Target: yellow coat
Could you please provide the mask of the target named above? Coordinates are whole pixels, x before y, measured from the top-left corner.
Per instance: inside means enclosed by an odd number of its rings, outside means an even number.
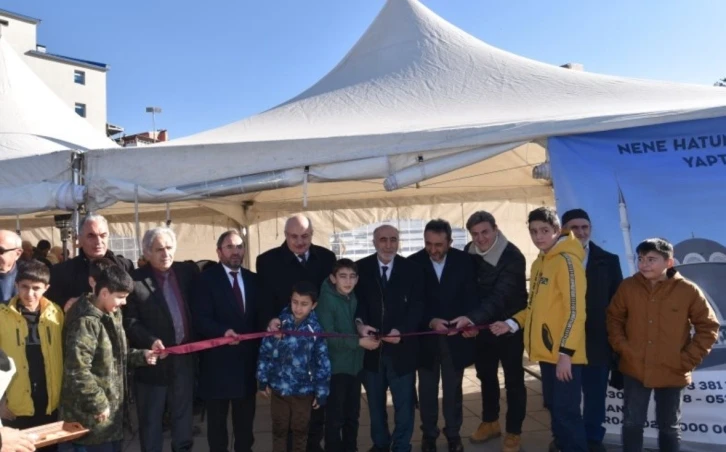
[[[532,265],[528,307],[514,316],[514,320],[524,329],[524,337],[525,347],[531,360],[539,362],[557,363],[560,353],[571,355],[573,364],[587,364],[585,341],[585,314],[586,276],[583,263],[585,254],[582,244],[571,234],[563,235],[552,249],[545,254],[541,253]]]
[[[9,410],[17,416],[34,416],[34,406],[31,397],[31,386],[26,349],[26,340],[28,333],[28,326],[26,320],[20,313],[17,307],[19,300],[16,295],[7,305],[0,305],[0,348],[10,357],[14,360],[17,371],[7,390],[7,401]],[[40,302],[41,313],[38,326],[47,384],[48,400],[48,406],[45,414],[51,414],[59,406],[63,369],[62,332],[64,321],[64,314],[61,308],[46,298],[42,298]]]

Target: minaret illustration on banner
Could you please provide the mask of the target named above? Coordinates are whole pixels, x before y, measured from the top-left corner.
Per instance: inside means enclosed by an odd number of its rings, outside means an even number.
[[[632,240],[630,230],[630,223],[628,217],[626,201],[620,187],[618,185],[619,199],[619,207],[620,223],[624,244],[628,266],[631,276],[636,273],[635,256],[634,256]]]

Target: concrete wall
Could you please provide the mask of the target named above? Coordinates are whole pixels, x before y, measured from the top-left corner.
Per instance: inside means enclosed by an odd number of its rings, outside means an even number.
[[[106,81],[106,72],[65,63],[45,59],[35,56],[26,55],[24,59],[29,66],[50,89],[58,96],[74,111],[76,103],[86,104],[86,119],[98,130],[105,133],[107,116]],[[74,82],[74,70],[79,70],[85,72],[85,86]]]
[[[107,119],[106,72],[68,63],[46,59],[27,53],[36,50],[37,44],[37,25],[0,14],[0,20],[7,21],[8,26],[0,26],[0,33],[28,65],[50,89],[68,105],[71,111],[75,111],[75,103],[81,103],[86,105],[86,119],[98,130],[105,133]],[[74,82],[74,70],[80,70],[85,72],[86,84],[81,85]]]

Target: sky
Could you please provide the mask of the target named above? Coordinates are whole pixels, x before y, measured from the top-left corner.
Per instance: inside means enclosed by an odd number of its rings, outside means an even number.
[[[46,45],[48,52],[107,63],[110,67],[107,82],[108,121],[134,133],[151,129],[151,117],[144,112],[146,106],[159,106],[164,111],[156,117],[157,129],[168,128],[171,138],[178,138],[233,122],[273,107],[302,92],[331,70],[361,36],[383,6],[385,0],[125,0],[118,2],[91,0],[0,0],[0,8],[42,19],[38,32],[38,43]],[[610,0],[606,2],[574,0],[422,0],[425,5],[450,22],[487,43],[522,56],[552,64],[581,63],[588,72],[710,85],[726,75],[726,26],[726,0]]]

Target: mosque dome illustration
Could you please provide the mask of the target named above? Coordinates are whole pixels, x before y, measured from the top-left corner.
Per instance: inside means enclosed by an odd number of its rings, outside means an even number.
[[[674,256],[676,268],[683,276],[699,285],[714,310],[721,325],[718,339],[711,352],[705,359],[699,368],[704,369],[726,369],[726,321],[724,317],[726,313],[726,246],[713,240],[702,238],[691,238],[674,245]]]

